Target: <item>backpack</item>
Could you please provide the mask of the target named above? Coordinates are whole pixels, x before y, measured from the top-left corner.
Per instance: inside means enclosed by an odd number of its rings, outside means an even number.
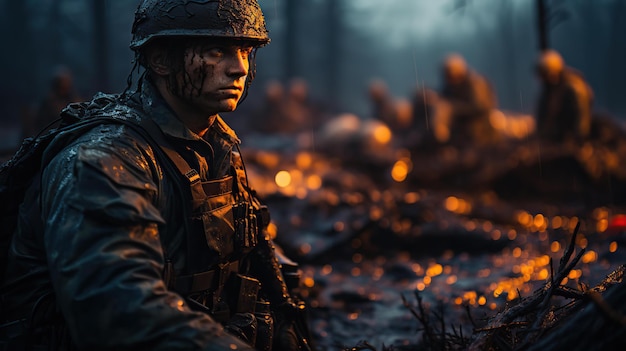
[[[177,155],[167,147],[167,143],[161,135],[160,129],[152,122],[139,123],[137,118],[122,118],[116,117],[115,110],[108,114],[94,114],[93,111],[101,111],[110,106],[114,106],[119,99],[119,95],[97,93],[91,101],[71,104],[62,111],[59,119],[49,125],[58,125],[60,127],[46,131],[47,127],[37,136],[24,139],[18,151],[7,161],[0,166],[0,292],[4,281],[8,263],[9,248],[11,244],[13,234],[17,227],[19,210],[27,191],[39,173],[45,160],[59,152],[64,147],[93,127],[103,124],[125,124],[140,134],[152,145],[157,146],[153,149],[161,160],[170,159],[174,163],[164,162],[165,170],[171,174],[179,174],[179,167],[189,167],[185,164],[181,165],[176,161]],[[130,109],[124,109],[123,113],[136,117]],[[188,189],[177,183],[181,192]],[[54,150],[48,148],[54,142]]]
[[[40,167],[40,163],[44,150],[53,138],[54,133],[50,132],[40,137],[24,139],[19,149],[10,159],[0,166],[0,283],[4,280],[7,263],[8,253],[10,242],[17,225],[18,212],[26,191],[32,182]]]
[[[25,138],[19,148],[10,159],[0,166],[0,289],[4,281],[8,258],[9,248],[13,234],[17,226],[19,209],[29,188],[41,169],[44,154],[54,139],[58,139],[59,143],[54,144],[64,146],[81,135],[88,130],[107,120],[111,123],[112,118],[95,118],[86,117],[86,113],[80,116],[68,112],[79,110],[87,111],[93,102],[72,103],[62,111],[59,118],[41,131],[38,136]],[[94,100],[101,105],[114,102],[116,97],[115,95],[98,94]],[[58,128],[48,129],[52,125],[58,125]]]
[[[24,139],[20,147],[11,158],[0,166],[0,287],[2,284],[7,266],[9,246],[14,232],[17,226],[19,208],[24,199],[26,192],[41,169],[44,152],[53,140],[58,136],[61,131],[73,131],[65,135],[68,141],[80,135],[79,131],[84,131],[89,126],[94,126],[96,121],[83,121],[79,123],[62,118],[57,121],[65,122],[65,126],[50,130],[38,136]]]

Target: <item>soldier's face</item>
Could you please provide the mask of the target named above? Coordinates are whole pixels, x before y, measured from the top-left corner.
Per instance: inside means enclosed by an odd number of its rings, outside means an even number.
[[[179,74],[177,79],[182,97],[189,106],[202,112],[211,115],[223,112],[229,112],[235,110],[244,90],[249,69],[249,57],[254,47],[241,43],[209,41],[200,43],[186,50],[184,56],[184,71]]]

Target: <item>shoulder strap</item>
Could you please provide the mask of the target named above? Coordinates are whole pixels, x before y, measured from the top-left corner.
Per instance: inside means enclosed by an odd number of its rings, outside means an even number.
[[[140,127],[146,131],[148,141],[153,140],[158,148],[162,151],[184,177],[188,179],[191,190],[191,195],[194,203],[200,203],[206,199],[207,195],[201,181],[200,176],[196,170],[192,168],[186,160],[177,152],[173,148],[166,139],[164,134],[155,122],[150,118],[141,118]]]

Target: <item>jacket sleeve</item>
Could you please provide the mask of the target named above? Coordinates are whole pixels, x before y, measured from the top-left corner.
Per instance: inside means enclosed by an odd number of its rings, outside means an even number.
[[[45,241],[47,259],[58,305],[65,318],[73,340],[80,349],[105,350],[253,350],[248,346],[225,332],[221,326],[207,315],[191,311],[180,295],[168,291],[162,278],[164,260],[159,234],[159,225],[166,225],[153,202],[157,189],[147,151],[131,139],[117,136],[114,140],[100,140],[96,143],[87,140],[69,147],[56,156],[46,168],[42,180],[42,214],[46,222]]]

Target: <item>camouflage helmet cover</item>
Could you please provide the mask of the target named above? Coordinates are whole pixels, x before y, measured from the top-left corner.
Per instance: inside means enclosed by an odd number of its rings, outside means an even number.
[[[154,38],[159,37],[185,36],[216,37],[245,40],[254,42],[261,46],[270,42],[263,14],[256,0],[142,0],[136,11],[132,31],[131,49],[137,50]]]

